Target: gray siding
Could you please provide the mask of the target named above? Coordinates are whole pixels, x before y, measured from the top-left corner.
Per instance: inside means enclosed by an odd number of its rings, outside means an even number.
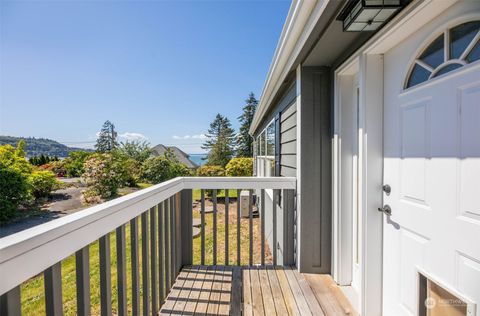
[[[301,116],[301,137],[300,141],[301,161],[301,171],[299,179],[301,190],[301,205],[300,216],[297,223],[302,248],[298,250],[299,262],[299,268],[301,272],[318,273],[330,273],[331,257],[331,150],[330,117],[331,101],[330,94],[331,88],[330,69],[325,67],[303,67],[301,73],[301,105],[299,105]]]
[[[297,131],[297,126],[296,103],[291,104],[280,113],[280,176],[296,176],[296,168],[297,166],[296,157],[297,147],[296,149]]]

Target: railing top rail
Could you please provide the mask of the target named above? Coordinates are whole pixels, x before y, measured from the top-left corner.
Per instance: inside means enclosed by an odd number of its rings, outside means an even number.
[[[184,188],[187,189],[256,189],[296,189],[296,177],[184,177]]]
[[[34,227],[0,239],[0,291],[0,295],[8,291],[26,280],[67,257],[144,212],[145,211],[184,189],[295,189],[296,183],[295,178],[273,177],[183,177],[173,179],[116,199],[86,209]]]

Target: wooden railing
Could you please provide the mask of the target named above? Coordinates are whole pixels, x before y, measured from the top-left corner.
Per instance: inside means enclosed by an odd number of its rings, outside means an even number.
[[[238,197],[241,190],[249,189],[249,264],[253,264],[253,192],[259,192],[261,252],[261,264],[265,264],[265,190],[273,190],[274,201],[272,206],[273,264],[277,264],[277,207],[282,204],[283,219],[282,228],[283,247],[281,264],[292,264],[294,259],[294,199],[296,183],[295,178],[252,178],[248,177],[220,178],[183,177],[174,179],[26,230],[0,239],[0,315],[21,315],[21,285],[33,277],[43,274],[44,282],[45,310],[47,315],[63,315],[61,262],[68,257],[75,254],[76,300],[76,315],[90,315],[91,307],[90,296],[90,245],[97,241],[99,245],[100,302],[101,315],[112,315],[112,290],[111,235],[115,234],[116,270],[117,305],[116,310],[117,315],[127,315],[127,308],[135,315],[156,315],[163,303],[182,266],[191,265],[193,261],[192,218],[192,189],[201,189],[201,264],[205,264],[205,190],[212,190],[213,215],[213,265],[217,264],[217,189],[225,190],[225,216],[229,218],[229,190],[237,190]],[[240,204],[237,200],[237,265],[241,264],[240,249]],[[225,264],[229,264],[229,224],[225,228]],[[131,306],[127,306],[127,278],[130,278]],[[127,249],[127,225],[130,233],[130,247]],[[127,275],[127,251],[129,255],[129,268],[131,272]],[[282,203],[277,199],[282,195]]]

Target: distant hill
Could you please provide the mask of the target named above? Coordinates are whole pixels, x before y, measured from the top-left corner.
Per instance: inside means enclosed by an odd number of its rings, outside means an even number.
[[[29,138],[22,137],[4,136],[0,136],[0,145],[9,144],[15,147],[20,139],[24,139],[26,143],[26,151],[28,157],[37,156],[42,154],[50,156],[56,156],[60,158],[67,157],[70,152],[75,151],[82,150],[91,151],[81,148],[69,147],[56,141],[48,139],[43,138],[39,138],[27,137]]]

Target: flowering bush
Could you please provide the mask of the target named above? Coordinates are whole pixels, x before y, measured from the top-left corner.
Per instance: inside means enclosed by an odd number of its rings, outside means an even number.
[[[226,175],[229,176],[235,177],[246,176],[252,176],[253,174],[253,158],[232,158],[226,166]]]
[[[102,154],[98,153],[93,155],[85,161],[83,177],[87,185],[87,189],[83,192],[84,199],[86,203],[98,202],[102,198],[108,198],[116,195],[119,187],[121,186],[124,175],[122,171],[118,169],[119,165],[118,163],[111,154]]]
[[[58,177],[62,177],[66,176],[67,171],[65,166],[65,162],[63,161],[56,161],[49,163],[39,166],[39,168],[43,170],[47,170],[52,172]]]

